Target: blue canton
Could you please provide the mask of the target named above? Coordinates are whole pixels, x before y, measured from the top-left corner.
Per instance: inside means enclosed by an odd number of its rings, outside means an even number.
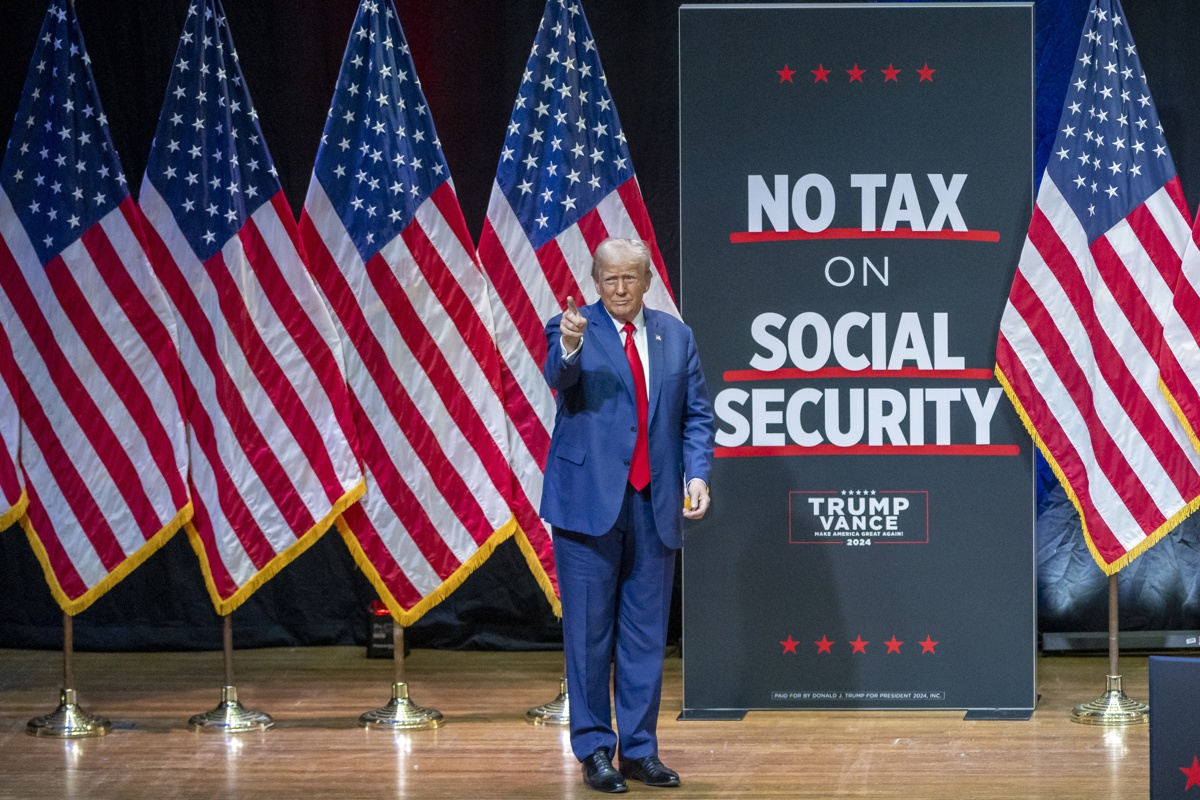
[[[1083,226],[1090,242],[1101,236],[1177,175],[1119,0],[1095,0],[1089,13],[1054,148],[1047,170]]]
[[[577,0],[551,0],[547,5],[523,78],[508,129],[497,173],[497,181],[536,250],[593,209],[605,197],[633,175],[628,149],[587,21]]]
[[[314,167],[314,172],[365,263],[412,222],[418,208],[450,175],[392,0],[363,0],[358,9]]]
[[[0,173],[0,185],[9,198],[43,266],[129,196],[130,192],[112,143],[106,117],[101,108],[86,49],[72,2],[51,4],[39,36]]]
[[[219,0],[202,0],[189,8],[145,176],[165,200],[190,245],[202,261],[207,261],[239,230],[254,211],[272,198],[281,188],[254,110]]]

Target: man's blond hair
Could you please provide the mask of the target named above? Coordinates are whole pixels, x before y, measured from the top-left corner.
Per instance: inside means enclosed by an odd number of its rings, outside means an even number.
[[[593,280],[598,282],[601,267],[607,265],[624,261],[635,261],[641,263],[647,279],[651,278],[653,274],[651,267],[652,259],[649,247],[640,239],[611,237],[604,240],[599,244],[594,252],[591,272]]]

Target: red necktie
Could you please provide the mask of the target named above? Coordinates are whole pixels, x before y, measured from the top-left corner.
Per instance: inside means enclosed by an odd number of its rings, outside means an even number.
[[[632,373],[635,390],[637,419],[637,433],[628,480],[635,490],[641,491],[650,481],[650,469],[648,451],[648,395],[645,375],[639,354],[633,338],[635,327],[632,323],[626,323],[622,329],[626,335],[624,346]]]

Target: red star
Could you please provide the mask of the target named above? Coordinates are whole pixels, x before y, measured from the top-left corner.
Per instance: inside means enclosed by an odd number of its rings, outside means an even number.
[[[862,639],[861,635],[859,635],[856,640],[850,642],[853,649],[852,653],[861,653],[865,654],[866,647],[869,642]]]
[[[885,642],[888,653],[900,653],[900,648],[903,642],[898,640],[894,634],[891,640]]]
[[[821,640],[814,642],[818,649],[818,654],[823,653],[827,653],[831,654],[831,647],[834,642],[827,639],[827,638],[824,634]]]
[[[777,73],[780,77],[780,83],[787,82],[793,82],[793,76],[796,72],[790,69],[786,63],[785,66],[782,70],[778,70]]]
[[[929,68],[927,63],[925,63],[924,68],[917,70],[917,71],[920,76],[920,82],[927,81],[932,82],[932,75],[936,70]]]
[[[1200,786],[1200,759],[1194,755],[1192,767],[1182,767],[1178,768],[1188,776],[1188,780],[1184,790],[1186,791],[1194,786]]]
[[[938,643],[937,641],[933,641],[928,634],[924,641],[919,642],[922,648],[922,653],[932,653],[936,655],[935,648]]]
[[[857,81],[861,83],[862,82],[862,77],[865,71],[859,68],[856,63],[853,68],[849,70],[846,70],[850,77],[848,81],[853,82]]]
[[[796,654],[796,646],[800,643],[793,639],[790,634],[787,639],[779,642],[783,647],[783,654],[790,653]]]
[[[815,77],[814,82],[824,82],[828,83],[827,77],[830,71],[824,68],[823,69],[823,64],[819,64],[817,70],[811,70]]]
[[[889,68],[881,70],[885,76],[885,82],[889,81],[898,82],[897,75],[899,74],[900,70],[894,68],[892,64],[889,64]]]

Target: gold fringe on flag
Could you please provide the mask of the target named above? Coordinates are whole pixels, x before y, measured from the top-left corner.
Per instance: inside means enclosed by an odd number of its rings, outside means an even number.
[[[184,525],[189,525],[193,515],[193,506],[190,500],[177,513],[173,519],[103,579],[78,598],[73,600],[67,596],[54,574],[49,557],[28,516],[21,517],[20,523],[35,554],[41,565],[52,594],[65,613],[75,616],[87,608],[156,552]]]
[[[994,369],[994,374],[1000,383],[1035,445],[1042,454],[1067,494],[1080,519],[1085,541],[1094,560],[1106,575],[1114,575],[1155,544],[1200,506],[1200,497],[1194,499],[1167,520],[1141,542],[1111,563],[1107,563],[1098,551],[1088,527],[1077,493],[1037,432],[1029,416],[1017,397],[998,364]],[[1196,443],[1194,436],[1191,440]]]
[[[229,597],[224,599],[218,594],[201,538],[192,524],[188,525],[189,540],[200,561],[207,590],[219,615],[227,616],[242,604],[259,588],[308,549],[338,521],[345,509],[361,498],[365,491],[365,478],[347,492],[334,504],[329,512],[291,545],[273,558],[250,580]]]
[[[4,531],[16,523],[25,514],[28,503],[28,498],[27,493],[23,490],[19,499],[10,509],[0,516],[0,531]]]

